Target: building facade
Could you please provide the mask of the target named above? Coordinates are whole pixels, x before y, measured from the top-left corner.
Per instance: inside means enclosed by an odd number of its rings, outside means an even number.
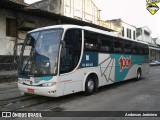
[[[91,0],[43,0],[34,4],[30,6],[27,4],[22,0],[1,0],[0,3],[0,70],[4,69],[11,70],[13,65],[13,69],[15,68],[15,64],[14,63],[17,59],[20,53],[20,51],[21,47],[16,45],[19,43],[23,43],[26,36],[27,32],[36,28],[42,27],[59,24],[74,24],[84,26],[89,26],[108,31],[112,31],[116,32],[126,38],[130,38],[131,39],[136,40],[136,27],[132,25],[128,24],[124,22],[120,19],[117,19],[108,21],[104,21],[100,19],[100,12],[98,9]],[[147,35],[151,35],[146,32],[142,32],[139,27],[137,30],[137,34],[138,40],[146,41],[149,42],[150,40],[150,36],[145,36]],[[160,59],[159,56],[159,52],[156,52],[160,49],[159,48],[153,49],[154,45],[150,53],[152,54],[151,59]],[[145,27],[144,31],[148,31]],[[88,9],[87,6],[91,6]],[[153,42],[150,43],[154,44]]]
[[[112,22],[115,26],[119,26],[120,30],[118,30],[118,33],[119,35],[125,37],[123,38],[133,39],[131,40],[136,40],[136,27],[125,22],[120,19],[112,19],[114,20],[109,20],[105,22]]]
[[[92,0],[42,0],[40,1],[32,4],[32,6],[33,6],[40,9],[50,12],[62,15],[68,17],[76,19],[87,22],[91,23],[111,29],[118,32],[121,28],[113,23],[114,22],[108,22],[101,20],[100,13],[100,9],[96,6]]]
[[[37,2],[33,4],[32,5],[43,10],[58,14],[69,17],[77,19],[84,21],[93,23],[99,25],[100,17],[100,11],[93,2],[92,0],[43,0],[38,2]]]
[[[156,45],[159,43],[160,43],[159,41],[160,41],[157,37],[156,40],[151,38],[151,30],[146,26],[138,28],[136,28],[136,27],[125,22],[120,19],[112,19],[114,20],[109,20],[106,22],[111,22],[115,24],[115,25],[120,27],[121,29],[122,30],[118,31],[118,35],[123,36],[125,38],[129,38],[129,39],[141,41],[146,42],[149,44],[150,52],[150,60],[156,60],[160,61],[160,45]],[[157,40],[157,44],[156,42]]]
[[[151,37],[151,30],[146,26],[138,28],[137,29],[137,34],[136,32],[137,38],[137,40],[147,42],[149,44],[150,52],[150,61],[155,60],[156,60],[160,61],[160,47],[159,46],[155,44],[155,39]]]
[[[158,46],[154,43],[149,43],[150,51],[150,61],[155,60],[160,61],[160,47]]]
[[[59,24],[75,24],[83,26],[89,26],[108,31],[113,31],[113,30],[94,24],[90,22],[86,22],[81,20],[68,17],[57,14],[51,12],[45,11],[41,9],[30,6],[24,3],[23,0],[1,0],[0,3],[0,70],[4,70],[2,69],[9,70],[13,69],[9,67],[14,66],[13,68],[15,68],[15,64],[14,63],[17,59],[20,53],[20,51],[21,47],[16,45],[19,43],[23,43],[25,38],[28,31],[41,27],[42,27]]]
[[[136,32],[137,38],[137,40],[144,41],[144,42],[153,43],[152,39],[151,38],[151,30],[146,26],[138,28],[137,29],[137,34]]]

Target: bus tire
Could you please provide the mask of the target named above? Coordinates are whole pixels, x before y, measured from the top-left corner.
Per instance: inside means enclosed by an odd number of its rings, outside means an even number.
[[[96,91],[96,87],[97,89],[96,84],[96,80],[93,75],[91,77],[91,75],[87,77],[85,85],[85,95],[89,96],[90,95],[94,94]]]
[[[141,79],[141,70],[140,67],[137,71],[137,75],[136,79],[139,80]]]

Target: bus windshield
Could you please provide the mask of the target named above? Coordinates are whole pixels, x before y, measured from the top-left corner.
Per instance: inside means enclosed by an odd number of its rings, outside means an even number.
[[[24,43],[22,49],[20,57],[20,66],[19,73],[25,74],[38,75],[40,76],[53,74],[57,74],[57,70],[58,64],[57,65],[59,46],[62,35],[63,30],[61,29],[51,29],[53,30],[37,31],[39,32],[28,33],[28,34]]]

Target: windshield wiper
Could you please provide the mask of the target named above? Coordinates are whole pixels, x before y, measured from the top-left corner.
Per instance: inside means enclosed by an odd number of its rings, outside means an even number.
[[[24,72],[26,68],[27,66],[28,68],[29,63],[31,60],[32,57],[33,59],[33,52],[34,48],[32,48],[30,54],[30,56],[27,62],[22,71],[24,74]]]
[[[33,61],[35,53],[34,54],[35,47],[32,47],[31,50],[29,58],[27,62],[22,71],[24,74],[25,69],[28,67],[29,63],[29,62]],[[33,63],[34,62],[30,63],[33,64]],[[30,71],[31,71],[31,70],[30,69]]]
[[[31,62],[31,64],[34,65],[38,75],[41,76],[42,74],[42,73],[36,64],[35,60],[35,56],[36,56],[34,51],[35,49],[36,48],[32,48],[31,51],[30,56],[24,68],[23,69],[23,73],[24,73],[26,68],[28,67],[30,60]],[[32,68],[31,67],[31,69],[32,69]],[[31,71],[30,70],[30,72],[31,72]]]

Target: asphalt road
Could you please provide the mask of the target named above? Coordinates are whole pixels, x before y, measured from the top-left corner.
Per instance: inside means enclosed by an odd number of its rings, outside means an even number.
[[[0,84],[0,111],[7,110],[30,111],[85,111],[160,111],[160,66],[150,67],[150,73],[142,78],[140,81],[132,80],[127,81],[116,84],[103,87],[100,88],[98,93],[95,94],[91,96],[84,96],[84,94],[83,93],[79,93],[66,96],[58,98],[51,98],[40,96],[31,95],[25,96],[21,96],[20,93],[17,88],[17,84],[16,82],[12,83],[8,83]],[[150,120],[155,119],[159,120],[159,118],[147,117],[148,118],[140,117],[138,118],[134,118],[134,120]],[[120,117],[122,118],[107,118],[110,120],[133,120],[133,118],[127,117],[128,118],[124,118]],[[91,118],[87,118],[93,120],[100,119],[105,120],[106,118],[101,117],[99,118],[95,117],[93,118],[89,117]],[[48,119],[52,120],[54,118],[37,118],[40,120]],[[72,119],[77,119],[72,117],[73,118],[60,118],[66,120],[67,119],[71,120]],[[79,119],[83,119],[81,118],[76,118]]]

